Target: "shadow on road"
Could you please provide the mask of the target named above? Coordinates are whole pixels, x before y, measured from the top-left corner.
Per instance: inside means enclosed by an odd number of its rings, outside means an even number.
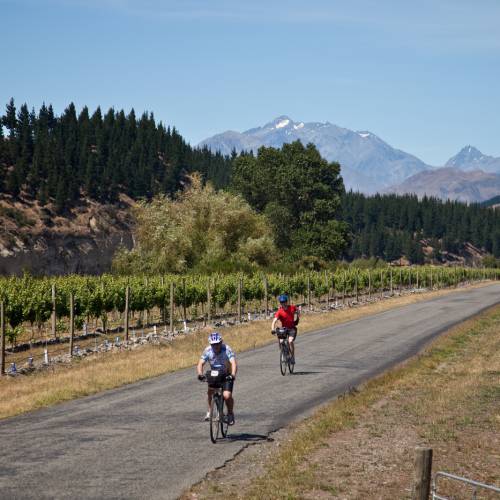
[[[296,371],[291,375],[308,375],[324,373],[325,372],[317,371]]]
[[[226,440],[235,441],[255,442],[264,441],[274,441],[274,439],[269,437],[266,435],[257,434],[243,433],[238,434],[229,434],[226,438]]]

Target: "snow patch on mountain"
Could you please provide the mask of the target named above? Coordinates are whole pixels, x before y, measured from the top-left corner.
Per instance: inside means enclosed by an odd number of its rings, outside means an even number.
[[[290,123],[290,121],[289,119],[285,119],[283,120],[282,120],[275,125],[276,130],[277,129],[285,127]]]

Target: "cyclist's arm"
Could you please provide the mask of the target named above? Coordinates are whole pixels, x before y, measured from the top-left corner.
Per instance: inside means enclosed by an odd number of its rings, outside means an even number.
[[[274,317],[271,328],[271,330],[274,330],[276,325],[276,322],[280,320],[278,319],[280,318]]]
[[[236,359],[234,356],[230,359],[231,369],[231,375],[234,377],[236,377],[237,369],[237,364]]]
[[[300,318],[300,311],[298,307],[295,309],[294,316],[294,320],[296,326],[299,322]]]
[[[200,358],[197,365],[197,375],[203,375],[203,367],[205,363],[206,362],[202,359],[204,358]]]

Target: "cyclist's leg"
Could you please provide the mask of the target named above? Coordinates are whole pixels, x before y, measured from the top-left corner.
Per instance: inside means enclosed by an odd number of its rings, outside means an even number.
[[[227,406],[228,414],[231,418],[230,423],[234,423],[234,400],[232,395],[234,382],[232,381],[227,381],[224,383],[223,390],[223,396]]]
[[[290,352],[292,359],[294,359],[295,355],[295,340],[297,333],[297,329],[295,328],[293,334],[289,335],[288,340],[289,340]]]
[[[214,393],[214,389],[210,387],[209,386],[207,391],[208,405],[208,410],[210,413],[212,397]]]

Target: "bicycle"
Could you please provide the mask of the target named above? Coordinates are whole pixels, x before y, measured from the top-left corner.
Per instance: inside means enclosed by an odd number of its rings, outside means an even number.
[[[223,438],[227,437],[229,422],[227,408],[223,395],[223,386],[228,376],[224,374],[219,374],[219,370],[211,370],[206,372],[204,378],[211,389],[214,389],[211,402],[209,423],[210,427],[210,436],[212,443],[216,443],[220,434]]]
[[[290,351],[290,347],[288,337],[293,330],[282,327],[275,329],[272,333],[277,335],[280,345],[280,370],[282,375],[285,376],[287,367],[290,374],[292,374],[295,366],[292,362],[292,356]]]

